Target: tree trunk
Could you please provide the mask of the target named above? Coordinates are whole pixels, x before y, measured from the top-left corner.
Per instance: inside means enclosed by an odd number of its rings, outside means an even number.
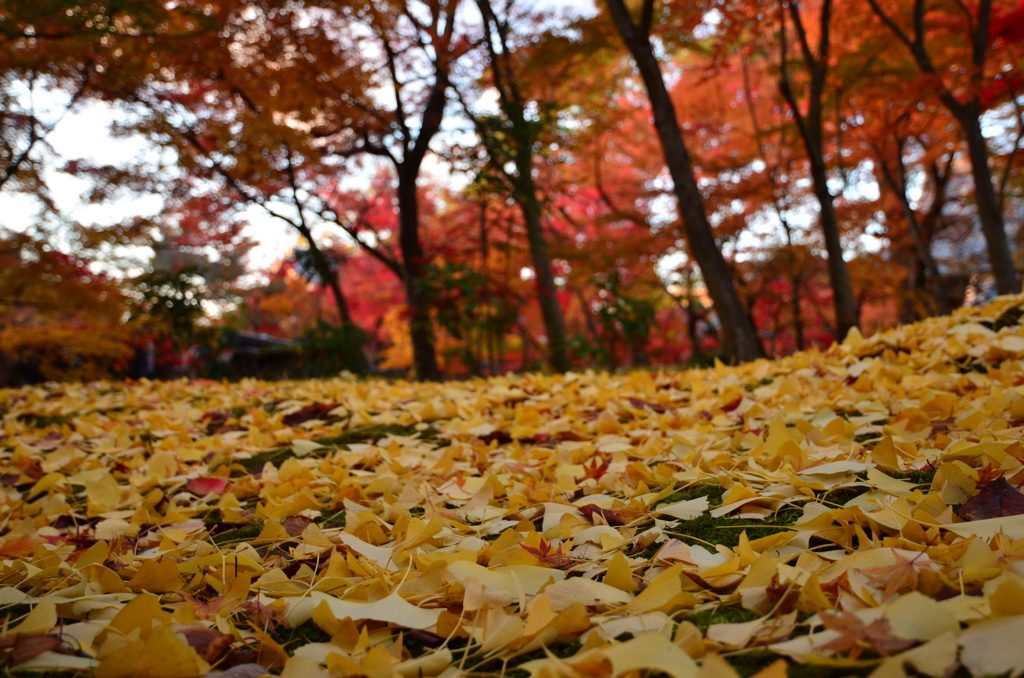
[[[410,333],[416,377],[420,380],[440,380],[440,371],[437,363],[429,304],[429,292],[424,283],[425,259],[419,235],[419,208],[416,182],[419,168],[418,164],[411,167],[407,165],[400,168],[398,175],[399,242],[403,260],[404,285],[409,312]]]
[[[704,207],[674,108],[646,31],[634,25],[623,0],[609,0],[608,5],[619,33],[633,57],[647,90],[665,160],[672,178],[679,211],[693,256],[699,266],[723,328],[723,348],[727,357],[733,361],[744,362],[764,357],[754,327],[735,290],[724,258],[714,238]]]
[[[981,129],[979,107],[975,102],[962,107],[958,117],[964,130],[971,161],[972,175],[975,186],[975,194],[982,231],[985,238],[997,291],[1001,294],[1013,294],[1021,291],[1021,287],[1013,260],[1002,213],[993,183],[991,170],[988,164],[988,148]]]
[[[697,320],[694,309],[695,305],[695,299],[692,292],[692,272],[687,268],[686,279],[686,288],[687,306],[685,310],[687,334],[691,345],[691,355],[690,359],[691,365],[703,353],[697,326]]]
[[[988,148],[981,130],[981,107],[977,97],[982,90],[987,50],[989,46],[992,0],[982,0],[977,4],[972,37],[972,73],[973,99],[965,104],[943,82],[926,48],[924,22],[928,9],[925,0],[915,0],[913,38],[905,32],[892,18],[884,12],[876,0],[867,0],[873,11],[911,52],[919,68],[936,86],[939,98],[961,125],[968,145],[980,221],[998,294],[1011,294],[1019,292],[1021,288],[1006,235],[1004,219],[988,162]]]
[[[410,334],[416,378],[420,380],[439,380],[441,376],[436,357],[432,320],[430,312],[431,293],[424,281],[427,264],[419,234],[419,210],[417,180],[431,140],[437,134],[443,121],[449,84],[447,66],[440,53],[433,63],[435,81],[431,87],[420,118],[419,128],[413,142],[400,97],[397,93],[396,118],[402,133],[403,154],[400,160],[391,155],[398,179],[397,202],[399,229],[399,244],[402,256],[402,274],[409,314]],[[383,43],[390,61],[393,57],[393,51],[385,39]],[[397,86],[397,75],[392,63],[391,75]]]
[[[827,173],[821,149],[807,145],[807,150],[810,160],[812,178],[815,195],[820,205],[820,222],[826,245],[830,283],[832,288],[837,332],[836,340],[840,342],[845,338],[850,329],[859,325],[858,314],[847,267],[844,259],[837,214],[834,205],[834,199],[827,185]]]
[[[340,327],[354,333],[349,335],[353,340],[352,347],[356,352],[353,358],[359,372],[369,373],[371,369],[370,362],[363,350],[363,340],[364,334],[352,318],[336,272],[328,259],[315,243],[309,230],[305,228],[302,232],[307,241],[318,274],[330,289],[339,312]],[[317,313],[319,318],[320,311],[318,302]]]
[[[781,51],[779,88],[795,119],[809,161],[813,190],[820,207],[819,219],[826,246],[830,283],[833,293],[837,341],[842,341],[851,328],[858,326],[859,313],[853,295],[846,263],[844,259],[838,219],[832,195],[828,186],[828,173],[823,150],[822,100],[828,71],[832,1],[822,1],[819,17],[819,44],[816,58],[812,52],[800,13],[799,0],[791,0],[788,4],[780,3],[781,19],[779,37]],[[788,10],[796,30],[804,64],[811,76],[808,88],[808,109],[806,115],[802,113],[789,79],[787,53],[786,10]]]
[[[339,312],[341,327],[347,327],[353,323],[347,303],[338,281],[336,273],[330,261],[316,243],[310,229],[303,222],[297,225],[297,229],[307,242],[313,265],[322,283],[330,288]]]
[[[771,165],[762,138],[762,129],[757,116],[747,62],[745,58],[742,62],[742,70],[744,89],[744,95],[757,145],[759,154],[767,170]],[[800,292],[801,273],[797,267],[793,266],[791,279],[791,311],[793,315],[792,321],[797,351],[801,351],[805,348],[804,341],[804,329],[801,311]],[[768,171],[768,177],[772,187],[772,202],[777,216],[784,229],[788,246],[787,255],[794,258],[792,230],[780,199],[776,195],[777,188],[785,194],[785,186],[777,186],[776,178],[778,170],[777,166]],[[784,128],[780,128],[781,141],[785,141]],[[773,339],[773,352],[775,343]]]
[[[553,371],[565,372],[571,369],[568,353],[568,344],[563,314],[557,298],[557,290],[551,265],[551,259],[542,224],[540,207],[532,175],[532,160],[530,156],[531,151],[527,150],[518,157],[518,178],[521,188],[518,200],[524,218],[536,282],[540,306],[548,340],[548,360]]]
[[[903,144],[897,142],[897,165],[900,173],[895,177],[885,163],[881,150],[876,149],[884,178],[897,199],[908,227],[921,273],[930,284],[936,315],[945,315],[949,313],[948,300],[938,267],[923,236],[921,225],[916,213],[910,203],[906,191],[906,175],[902,158]],[[919,274],[915,270],[914,279]]]
[[[805,344],[804,329],[801,310],[801,297],[800,293],[801,277],[798,271],[791,278],[791,305],[793,317],[793,326],[797,350],[801,351],[805,349]]]
[[[353,323],[347,303],[336,276],[332,270],[328,282],[337,307],[339,311],[340,323],[342,327],[350,327]]]
[[[489,0],[476,0],[483,20],[492,79],[498,94],[500,108],[513,127],[511,137],[516,172],[514,176],[504,171],[502,163],[495,163],[494,146],[485,133],[480,135],[487,144],[492,163],[498,164],[513,186],[514,193],[524,218],[537,287],[539,301],[548,342],[548,363],[555,372],[565,372],[571,369],[564,318],[557,296],[549,249],[544,234],[541,218],[541,207],[533,177],[533,149],[535,136],[525,117],[524,102],[515,78],[507,37],[508,26],[499,23]],[[495,39],[500,48],[496,48]]]
[[[527,332],[521,323],[518,323],[517,325],[521,339],[522,349],[520,371],[524,373],[528,371],[530,363],[529,354],[529,342]]]

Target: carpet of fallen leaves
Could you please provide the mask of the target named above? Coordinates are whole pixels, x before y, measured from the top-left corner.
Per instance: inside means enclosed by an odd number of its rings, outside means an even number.
[[[669,675],[673,678],[852,674],[881,676],[1024,675],[1024,328],[1020,326],[1024,297],[1001,297],[990,305],[780,360],[676,373],[530,375],[436,384],[355,380],[56,384],[0,391],[0,652],[7,667],[111,678],[284,675],[289,678],[344,677]]]

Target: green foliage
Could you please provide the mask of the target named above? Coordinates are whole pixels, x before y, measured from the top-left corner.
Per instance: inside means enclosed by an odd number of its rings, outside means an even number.
[[[591,283],[599,289],[599,302],[593,314],[597,322],[596,336],[577,335],[570,339],[570,349],[576,358],[588,363],[595,363],[605,369],[613,369],[620,364],[619,355],[620,347],[626,350],[628,363],[634,366],[647,364],[647,346],[657,309],[656,305],[649,299],[626,293],[624,281],[618,271],[614,270],[591,279]]]
[[[300,350],[302,358],[301,372],[307,376],[318,377],[333,376],[345,371],[358,374],[365,371],[365,361],[363,357],[363,349],[367,341],[367,337],[364,331],[354,325],[336,326],[321,321],[305,331],[300,342]]]
[[[612,354],[610,348],[605,343],[584,334],[575,334],[569,340],[569,351],[576,359],[586,364],[595,364],[607,367],[612,364]]]
[[[150,320],[162,325],[175,337],[181,339],[192,339],[198,322],[204,315],[202,305],[205,295],[203,278],[198,266],[189,266],[176,271],[165,271],[155,270],[139,277],[136,281],[136,289],[139,295],[137,305],[139,314],[143,314]]]
[[[499,339],[511,332],[516,322],[517,308],[508,297],[494,292],[487,276],[475,270],[468,265],[446,262],[441,265],[432,265],[426,268],[423,284],[427,286],[437,324],[460,343],[453,351],[472,373],[480,373],[484,355]]]
[[[623,290],[623,282],[620,275],[615,270],[594,283],[608,294],[598,311],[598,319],[608,333],[619,332],[630,347],[641,347],[646,345],[655,316],[656,306],[647,299],[627,296]]]

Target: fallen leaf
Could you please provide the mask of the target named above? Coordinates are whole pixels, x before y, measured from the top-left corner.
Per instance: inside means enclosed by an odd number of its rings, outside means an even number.
[[[893,636],[888,619],[881,618],[867,624],[855,615],[845,611],[837,612],[821,612],[820,616],[825,628],[839,633],[840,637],[823,644],[817,649],[829,651],[848,652],[849,659],[857,659],[864,650],[874,650],[884,658],[914,645],[916,641]]]
[[[960,517],[968,521],[983,520],[1009,516],[1015,516],[1024,514],[1024,495],[1008,483],[1005,477],[1000,477],[982,487],[977,495],[970,498],[961,508],[959,512]]]
[[[960,660],[975,677],[986,676],[1008,675],[1012,678],[1024,675],[1024,643],[1020,642],[1024,635],[1024,614],[981,621],[972,625],[961,634],[958,641],[961,648]]]
[[[205,478],[191,478],[186,482],[185,489],[190,492],[199,496],[205,496],[212,493],[217,494],[223,494],[229,482],[227,478],[210,477]]]
[[[347,617],[357,620],[367,620],[391,623],[413,629],[425,629],[437,623],[441,610],[414,606],[397,594],[393,594],[374,602],[359,602],[343,600],[315,591],[288,604],[285,614],[286,621],[293,628],[309,619],[313,611],[320,602],[326,602],[335,616],[340,619]]]

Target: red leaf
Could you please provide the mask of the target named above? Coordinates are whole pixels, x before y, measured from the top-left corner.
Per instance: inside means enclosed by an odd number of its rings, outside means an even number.
[[[327,413],[339,406],[335,404],[316,403],[305,407],[298,411],[283,417],[282,422],[285,426],[292,427],[313,420],[324,419],[327,417]]]
[[[598,454],[590,460],[590,464],[584,463],[583,466],[585,474],[585,478],[598,480],[606,473],[610,465],[610,460],[601,458]]]
[[[665,413],[667,409],[665,406],[640,399],[638,398],[632,397],[628,399],[632,406],[638,409],[642,409],[646,408],[650,409],[656,413],[661,414]]]
[[[580,511],[592,519],[594,514],[600,514],[609,526],[621,526],[627,523],[619,514],[612,510],[599,507],[593,504],[588,504],[583,506],[579,507]]]
[[[741,395],[732,400],[721,407],[723,412],[730,412],[738,408],[741,403],[744,397]]]
[[[839,637],[818,647],[818,649],[841,651],[849,651],[849,659],[855,659],[866,649],[873,649],[884,658],[912,646],[917,642],[892,635],[888,619],[880,618],[867,625],[857,616],[844,610],[836,613],[821,612],[820,617],[825,628],[840,633]]]
[[[8,666],[15,666],[38,656],[45,652],[58,649],[62,643],[61,637],[54,635],[39,633],[20,633],[15,636],[12,646],[7,656]]]
[[[177,630],[176,633],[184,638],[189,646],[195,649],[202,655],[206,655],[209,648],[225,637],[233,640],[233,636],[224,633],[216,629],[199,626],[188,626]]]
[[[1012,486],[1003,476],[984,486],[978,494],[967,501],[959,511],[959,516],[965,520],[972,521],[1024,514],[1024,495]]]
[[[254,599],[246,602],[242,604],[241,609],[254,613],[254,623],[257,627],[265,629],[269,632],[274,632],[278,627],[286,624],[283,612],[275,608],[273,608]]]
[[[222,494],[229,482],[227,478],[194,478],[188,480],[184,489],[198,496],[204,496],[211,493]]]
[[[285,519],[282,524],[287,533],[292,537],[297,537],[301,535],[308,525],[314,522],[314,521],[304,516],[292,516]]]

